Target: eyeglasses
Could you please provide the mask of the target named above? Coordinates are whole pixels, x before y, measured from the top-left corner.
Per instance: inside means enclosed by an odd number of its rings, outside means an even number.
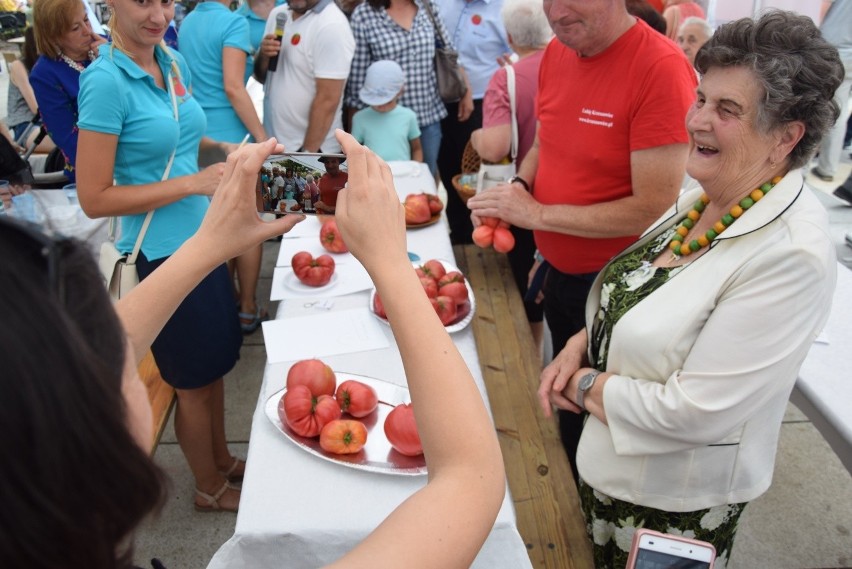
[[[55,293],[63,305],[65,302],[65,280],[62,274],[62,259],[65,249],[72,243],[70,239],[60,234],[45,233],[39,225],[6,216],[0,216],[0,239],[7,242],[18,240],[23,247],[34,246],[37,250],[37,254],[45,260],[47,282],[49,289]]]

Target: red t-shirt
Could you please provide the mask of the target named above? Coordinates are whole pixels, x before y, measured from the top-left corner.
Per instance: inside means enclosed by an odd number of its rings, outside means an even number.
[[[343,189],[348,180],[348,172],[340,171],[337,176],[332,177],[327,173],[321,176],[318,183],[320,195],[320,200],[326,205],[336,207],[337,196],[338,192]]]
[[[684,117],[695,96],[696,77],[682,51],[672,42],[640,21],[633,26],[602,53],[584,59],[556,39],[547,46],[540,68],[537,110],[539,125],[539,156],[533,191],[534,197],[543,204],[587,205],[620,199],[632,194],[630,152],[688,141]],[[574,274],[596,272],[613,256],[636,239],[636,235],[613,238],[594,239],[538,230],[534,232],[538,250],[559,271]]]
[[[518,127],[518,151],[516,163],[520,165],[534,141],[536,129],[535,101],[538,85],[539,66],[545,51],[540,50],[520,60],[513,65],[515,77],[516,108]],[[511,123],[511,108],[507,83],[507,75],[505,67],[501,67],[493,75],[488,85],[483,102],[483,128]]]

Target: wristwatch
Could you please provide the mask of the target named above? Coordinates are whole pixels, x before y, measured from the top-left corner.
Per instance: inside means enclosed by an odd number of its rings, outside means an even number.
[[[512,184],[516,182],[522,185],[528,193],[532,191],[528,182],[519,176],[516,175],[511,177],[508,181],[509,184]]]
[[[596,370],[592,370],[580,378],[575,402],[581,409],[586,410],[584,402],[585,393],[590,389],[591,389],[595,382],[597,377],[601,374],[601,371]]]

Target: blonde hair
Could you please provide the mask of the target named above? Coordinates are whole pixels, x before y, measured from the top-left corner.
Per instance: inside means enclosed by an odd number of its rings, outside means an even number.
[[[58,59],[61,51],[56,41],[70,31],[75,15],[74,8],[85,9],[79,0],[37,0],[33,6],[33,25],[35,33],[36,46],[39,53],[52,59]]]

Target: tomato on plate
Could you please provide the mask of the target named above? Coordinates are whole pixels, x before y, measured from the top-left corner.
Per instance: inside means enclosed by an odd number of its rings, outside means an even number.
[[[340,409],[334,398],[328,395],[313,396],[308,388],[303,385],[297,385],[292,388],[288,388],[278,404],[279,418],[285,423],[297,434],[303,437],[313,437],[319,435],[325,425],[331,421],[338,419],[341,415]]]
[[[334,395],[336,386],[336,377],[331,367],[318,359],[307,359],[298,361],[292,365],[287,374],[286,381],[286,387],[289,389],[298,385],[302,385],[306,386],[314,397],[318,397],[321,395]]]
[[[339,385],[336,391],[335,397],[342,411],[358,418],[365,417],[374,411],[378,405],[378,397],[375,390],[370,386],[355,380],[346,380]]]
[[[423,453],[422,446],[415,421],[413,409],[410,403],[397,405],[388,415],[385,420],[384,429],[387,438],[393,448],[405,456],[416,456]]]
[[[291,260],[291,264],[294,272],[299,281],[308,286],[318,287],[326,285],[330,281],[335,269],[335,264],[333,259],[330,255],[324,254],[315,258],[308,252],[303,251],[295,254]]]
[[[366,443],[367,439],[367,430],[365,426],[362,422],[355,420],[338,420],[329,421],[321,430],[319,442],[322,449],[335,454],[354,454],[360,451]]]

